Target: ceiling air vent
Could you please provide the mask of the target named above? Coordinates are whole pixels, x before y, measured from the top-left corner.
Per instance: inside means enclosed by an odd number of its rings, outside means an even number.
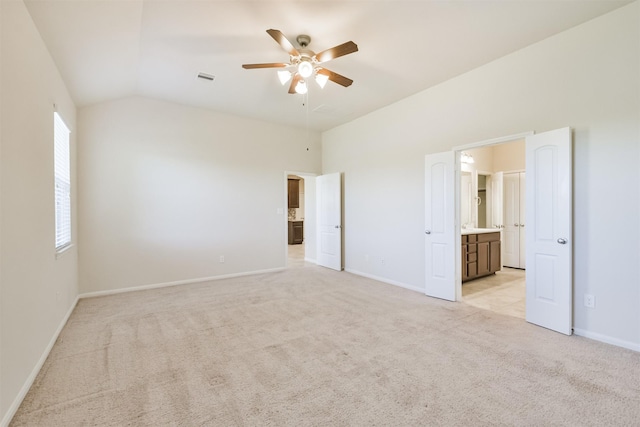
[[[203,79],[209,81],[213,81],[215,78],[215,76],[210,74],[200,72],[197,76],[198,78]]]

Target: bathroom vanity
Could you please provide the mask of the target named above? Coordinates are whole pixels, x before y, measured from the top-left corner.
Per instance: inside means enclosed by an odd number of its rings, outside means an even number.
[[[501,269],[501,254],[500,229],[476,229],[463,229],[461,233],[462,241],[462,282],[493,274]]]

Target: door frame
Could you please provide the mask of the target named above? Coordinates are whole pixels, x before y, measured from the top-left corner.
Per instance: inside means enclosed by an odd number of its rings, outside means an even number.
[[[520,133],[491,139],[453,147],[452,149],[455,153],[455,165],[454,170],[455,174],[454,181],[454,191],[455,233],[454,238],[458,249],[455,252],[455,275],[456,301],[462,301],[462,272],[461,265],[462,261],[461,246],[461,219],[460,215],[461,205],[460,201],[461,191],[461,170],[462,168],[460,156],[463,151],[476,148],[483,148],[524,139],[529,136],[534,135],[535,131],[528,131]]]
[[[284,233],[284,267],[287,268],[288,261],[288,176],[293,175],[298,176],[304,180],[305,190],[304,196],[305,216],[305,222],[303,230],[305,255],[305,262],[316,263],[316,258],[309,258],[309,253],[315,253],[315,231],[317,228],[317,219],[315,213],[316,208],[315,193],[315,178],[319,175],[316,173],[308,172],[284,171],[284,180],[283,184],[284,200],[287,207],[283,209]],[[307,211],[313,212],[312,219],[313,223],[313,227],[308,227],[307,220]],[[307,189],[307,185],[312,179],[314,188],[313,197]],[[312,246],[314,251],[309,251]],[[312,229],[314,233],[309,233]],[[307,209],[310,205],[311,210]],[[311,239],[307,238],[312,235]]]

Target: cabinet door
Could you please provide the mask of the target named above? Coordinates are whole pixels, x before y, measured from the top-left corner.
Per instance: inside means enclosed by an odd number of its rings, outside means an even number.
[[[288,208],[299,208],[299,181],[294,179],[288,179]]]
[[[489,254],[490,272],[495,272],[501,270],[501,244],[499,240],[490,242]]]
[[[477,270],[478,268],[477,275],[484,275],[488,274],[490,270],[489,261],[489,242],[482,242],[477,244]]]
[[[295,244],[298,244],[303,242],[303,222],[295,222],[293,226],[293,232],[294,236],[293,239]]]
[[[468,279],[468,266],[467,253],[468,245],[464,244],[462,246],[461,254],[461,258],[462,262],[461,269],[462,280],[463,282]],[[463,238],[465,237],[464,235]]]

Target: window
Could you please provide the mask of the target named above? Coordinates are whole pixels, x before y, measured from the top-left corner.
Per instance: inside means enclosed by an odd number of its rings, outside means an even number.
[[[70,160],[69,137],[70,132],[60,116],[54,112],[54,165],[55,187],[55,225],[56,231],[55,238],[56,250],[59,252],[71,244],[71,199]]]

